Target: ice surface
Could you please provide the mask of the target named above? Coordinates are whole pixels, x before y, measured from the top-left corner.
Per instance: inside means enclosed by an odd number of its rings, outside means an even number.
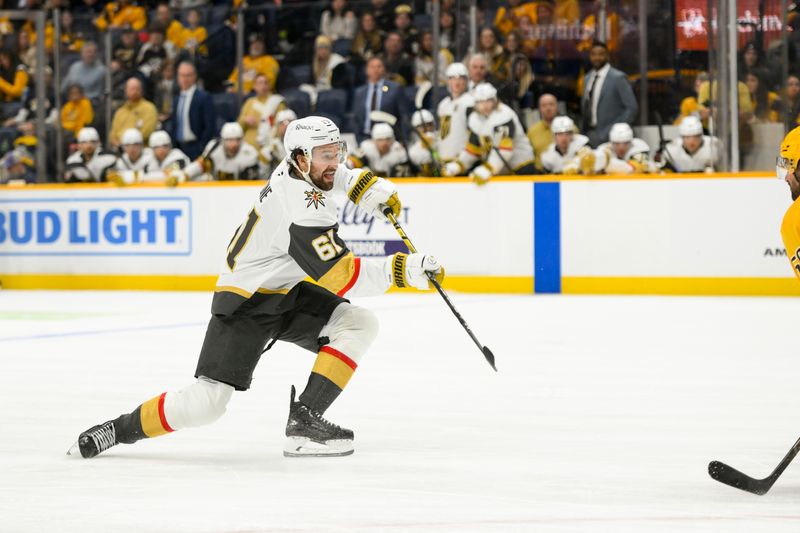
[[[754,496],[717,483],[706,475],[707,461],[718,458],[753,476],[766,477],[800,434],[800,357],[797,347],[800,302],[795,299],[451,295],[477,336],[495,352],[499,373],[494,373],[437,295],[400,294],[356,301],[379,314],[382,331],[345,392],[326,416],[356,433],[356,454],[346,458],[290,459],[282,456],[290,384],[304,386],[314,355],[280,342],[261,360],[251,391],[235,394],[224,417],[213,425],[113,449],[93,460],[70,459],[64,455],[81,430],[134,408],[142,401],[190,382],[207,323],[209,293],[169,293],[2,291],[0,295],[0,532],[185,532],[218,533],[391,531],[430,532],[566,531],[655,532],[695,531],[794,532],[800,530],[800,464],[791,466],[766,497]]]

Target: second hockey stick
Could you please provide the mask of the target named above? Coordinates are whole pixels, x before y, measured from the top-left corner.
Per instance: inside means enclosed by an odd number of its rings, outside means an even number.
[[[714,479],[720,482],[739,489],[758,495],[763,495],[767,493],[791,462],[800,452],[800,439],[798,439],[783,459],[769,476],[763,479],[755,479],[719,461],[713,461],[709,463],[708,468],[709,475]]]
[[[492,368],[497,372],[494,355],[488,347],[481,344],[466,322],[457,310],[440,284],[435,278],[435,274],[431,272],[426,272],[430,281],[444,300],[459,322],[483,354],[485,358]],[[416,249],[408,236],[397,220],[390,208],[385,208],[384,213],[392,224],[408,248],[411,253],[416,253]]]

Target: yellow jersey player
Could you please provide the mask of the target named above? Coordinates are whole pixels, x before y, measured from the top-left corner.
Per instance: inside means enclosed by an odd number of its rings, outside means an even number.
[[[779,178],[786,181],[789,186],[793,202],[785,214],[781,226],[781,235],[795,275],[800,279],[800,201],[800,178],[798,166],[800,162],[800,126],[788,133],[781,142],[780,151],[776,164],[776,171]]]
[[[284,138],[287,156],[276,168],[230,241],[212,303],[212,314],[196,368],[194,382],[181,390],[165,392],[141,404],[131,412],[83,431],[68,453],[88,459],[119,443],[130,443],[182,429],[212,423],[223,414],[234,390],[243,391],[250,387],[253,372],[263,352],[279,340],[291,342],[317,355],[305,389],[296,401],[292,385],[284,456],[330,456],[352,454],[354,433],[329,422],[322,416],[346,386],[377,333],[378,323],[372,311],[353,305],[344,297],[381,294],[392,286],[428,289],[429,275],[441,280],[443,271],[433,256],[399,253],[387,258],[356,258],[337,233],[338,221],[334,192],[340,191],[369,214],[382,218],[387,207],[397,216],[402,208],[394,184],[363,169],[350,170],[343,163],[347,154],[337,126],[327,118],[312,116],[290,122]]]

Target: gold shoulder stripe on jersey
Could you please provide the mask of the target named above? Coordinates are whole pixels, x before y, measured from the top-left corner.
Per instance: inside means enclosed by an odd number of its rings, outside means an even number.
[[[348,193],[348,197],[353,203],[358,204],[364,192],[376,182],[378,178],[371,172],[367,170],[363,172]]]

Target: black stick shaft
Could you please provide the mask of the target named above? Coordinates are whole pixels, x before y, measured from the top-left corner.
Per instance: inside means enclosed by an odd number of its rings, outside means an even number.
[[[440,284],[435,278],[435,274],[430,272],[425,272],[431,282],[467,333],[484,355],[487,361],[494,370],[497,371],[494,355],[489,348],[481,344],[464,319],[457,310]],[[400,225],[393,213],[388,207],[384,212],[408,248],[411,253],[417,253],[417,250],[404,230]]]

